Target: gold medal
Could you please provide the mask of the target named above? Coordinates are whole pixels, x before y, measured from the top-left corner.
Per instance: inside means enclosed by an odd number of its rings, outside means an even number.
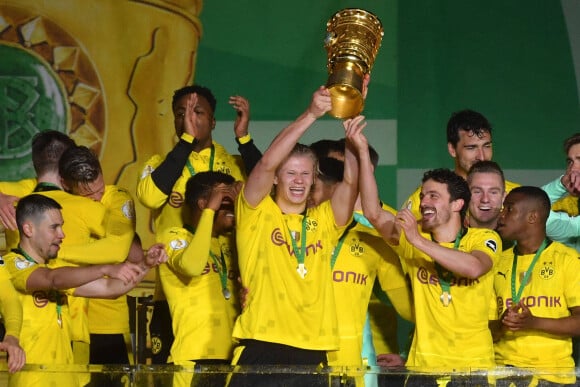
[[[297,271],[299,275],[302,279],[304,279],[307,273],[307,269],[306,269],[304,264],[303,263],[299,263],[301,264],[298,264]]]
[[[60,312],[57,317],[57,323],[60,329],[61,327],[62,329],[62,318]]]
[[[451,302],[452,298],[450,293],[446,291],[445,291],[440,295],[440,299],[443,305],[443,306],[448,307]]]

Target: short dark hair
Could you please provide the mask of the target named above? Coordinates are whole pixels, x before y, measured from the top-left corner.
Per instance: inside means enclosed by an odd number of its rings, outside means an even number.
[[[472,180],[475,173],[494,173],[500,176],[502,182],[502,186],[505,187],[505,179],[503,171],[500,166],[496,162],[489,160],[481,160],[483,161],[478,161],[472,165],[467,174],[467,178],[466,179],[469,186]]]
[[[32,139],[32,158],[33,166],[38,177],[39,176],[49,172],[58,172],[58,166],[59,160],[64,151],[70,147],[75,146],[75,142],[68,136],[64,133],[54,130],[48,130],[36,133]]]
[[[447,124],[447,142],[452,144],[454,148],[459,140],[459,130],[472,132],[479,137],[481,137],[486,133],[492,134],[492,126],[485,116],[478,112],[469,109],[465,109],[457,112],[453,112]]]
[[[185,201],[191,208],[195,208],[197,200],[201,198],[208,198],[215,186],[222,184],[230,185],[235,183],[235,178],[222,172],[213,171],[198,172],[187,180],[185,194]]]
[[[178,100],[184,96],[189,95],[195,93],[199,95],[204,97],[208,102],[212,110],[212,113],[215,113],[216,107],[217,102],[215,97],[210,89],[200,85],[189,85],[191,86],[186,86],[175,91],[172,100],[172,109],[175,109]]]
[[[318,160],[318,165],[317,178],[322,181],[326,183],[337,183],[342,181],[344,172],[344,162],[340,160],[330,157],[323,157]]]
[[[22,226],[25,222],[32,219],[36,221],[38,219],[47,211],[55,209],[60,210],[62,209],[61,205],[52,198],[39,194],[30,194],[20,199],[16,207],[16,219],[18,228],[21,234],[23,233]]]
[[[580,133],[575,133],[564,141],[564,151],[566,154],[567,155],[571,147],[575,145],[580,143]]]
[[[538,187],[532,186],[520,186],[515,188],[510,191],[510,195],[515,194],[519,194],[524,196],[526,200],[532,204],[533,208],[537,210],[545,224],[549,216],[551,207],[551,203],[549,197],[545,191]]]
[[[84,146],[75,146],[67,149],[62,155],[59,162],[59,173],[66,185],[70,187],[79,185],[80,184],[88,184],[94,182],[102,172],[100,163],[96,155],[88,148]]]
[[[342,138],[338,140],[322,139],[310,144],[310,148],[314,151],[316,155],[319,160],[323,158],[328,156],[331,152],[336,152],[341,153],[343,156],[345,152],[346,140],[345,138]],[[369,151],[371,162],[376,169],[379,159],[379,155],[375,148],[369,144]]]
[[[328,139],[322,139],[310,144],[310,148],[314,151],[318,159],[321,159],[328,156],[331,152],[335,152],[340,153],[344,155],[345,151],[345,139],[343,138],[338,140]]]
[[[444,168],[430,170],[424,173],[422,181],[423,184],[429,180],[444,184],[446,185],[451,201],[463,198],[464,204],[460,212],[462,222],[465,217],[469,204],[471,198],[471,194],[467,183],[465,179],[458,175],[452,170]]]

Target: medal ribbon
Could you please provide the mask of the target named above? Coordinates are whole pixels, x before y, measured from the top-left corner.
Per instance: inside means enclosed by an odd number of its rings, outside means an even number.
[[[334,267],[337,259],[340,252],[345,239],[346,239],[347,234],[351,229],[355,227],[358,221],[359,220],[355,217],[351,223],[349,224],[340,237],[337,244],[332,253],[331,260],[331,271]]]
[[[520,300],[524,289],[530,277],[534,267],[540,256],[547,246],[549,241],[546,237],[543,241],[539,248],[535,254],[528,268],[524,273],[524,276],[520,284],[518,291],[516,293],[516,286],[517,274],[516,276],[518,255],[517,250],[517,242],[514,248],[514,257],[512,266],[511,287],[512,298],[512,302],[517,304]]]
[[[217,268],[218,268],[218,272],[222,289],[222,292],[225,298],[227,299],[231,298],[226,294],[229,294],[229,290],[227,288],[227,279],[228,273],[223,252],[220,247],[220,256],[219,258],[214,254],[210,250],[209,254]],[[184,224],[183,227],[192,234],[195,234],[195,228],[188,224]]]
[[[307,222],[306,209],[303,214],[302,225],[302,232],[300,236],[301,240],[301,249],[298,249],[296,240],[294,237],[292,232],[288,226],[287,227],[289,233],[292,241],[292,245],[299,267],[300,265],[304,266],[306,251],[306,226]]]
[[[220,256],[219,258],[214,254],[210,251],[209,253],[214,263],[218,269],[218,273],[219,275],[222,288],[222,292],[225,298],[228,299],[230,298],[227,295],[229,292],[227,288],[228,271],[227,268],[223,252],[220,247]]]
[[[436,268],[439,280],[442,290],[442,297],[446,293],[450,296],[450,281],[453,275],[450,271],[444,269],[439,263],[435,262],[435,268]],[[453,248],[454,250],[458,250],[459,245],[462,238],[464,236],[465,230],[461,228],[456,237]],[[436,242],[433,238],[431,234],[431,239]]]
[[[210,154],[209,167],[209,171],[213,171],[214,160],[215,156],[215,148],[213,144],[211,145]],[[191,175],[191,176],[195,175],[195,170],[192,165],[188,158],[186,163],[186,167],[187,167]]]

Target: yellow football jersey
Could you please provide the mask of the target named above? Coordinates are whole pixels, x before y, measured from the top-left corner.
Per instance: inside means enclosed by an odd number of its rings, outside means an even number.
[[[265,197],[255,208],[249,206],[242,193],[238,197],[236,204],[237,238],[238,258],[243,286],[249,289],[246,305],[236,322],[233,335],[237,339],[252,339],[281,344],[309,350],[338,350],[338,331],[330,261],[332,251],[345,227],[336,226],[332,209],[329,201],[307,210],[306,214],[284,214],[270,196]],[[303,279],[297,271],[298,263],[296,253],[304,252],[304,265],[307,271]]]
[[[41,194],[52,198],[59,203],[62,207],[61,211],[64,222],[63,229],[65,236],[61,245],[61,249],[57,258],[49,261],[48,266],[52,268],[71,265],[63,259],[63,255],[68,245],[82,245],[90,243],[92,236],[97,237],[103,237],[105,234],[105,209],[103,205],[90,199],[75,195],[70,194],[60,190],[38,192]],[[68,300],[69,308],[73,326],[72,325],[71,338],[73,341],[90,342],[90,337],[88,327],[88,299],[80,297],[75,297],[71,295]]]
[[[82,264],[119,263],[126,260],[135,232],[135,212],[133,199],[125,189],[112,185],[107,185],[103,196],[100,201],[106,209],[106,237],[92,242],[90,245],[74,246],[79,251],[75,253],[72,248],[65,250],[64,260],[70,261],[70,254],[78,255],[79,260],[74,262]],[[127,302],[127,296],[124,295],[116,299],[104,299],[92,298],[88,300],[88,326],[90,334],[126,334],[130,333],[129,320],[129,308]]]
[[[212,239],[211,232],[213,212],[211,210],[211,220],[204,225],[199,224],[194,235],[182,227],[166,229],[158,238],[158,242],[164,243],[169,257],[168,262],[159,266],[160,280],[170,308],[175,339],[170,351],[170,360],[180,365],[185,361],[204,359],[216,359],[231,360],[233,346],[232,335],[234,323],[239,311],[237,278],[239,274],[235,257],[235,250],[232,238],[227,236]],[[195,260],[202,262],[204,268],[199,275],[191,276],[182,267]],[[226,282],[224,291],[222,284],[222,276]]]
[[[154,210],[160,210],[154,212],[154,220],[156,232],[171,227],[180,227],[185,223],[181,216],[181,210],[183,205],[187,180],[195,173],[210,170],[210,162],[212,158],[212,148],[207,148],[197,152],[191,152],[188,160],[190,168],[184,166],[182,173],[173,186],[172,192],[168,195],[161,191],[152,179],[151,174],[164,160],[164,156],[156,155],[148,160],[143,168],[137,187],[137,197],[144,206]],[[213,163],[211,170],[218,171],[231,175],[237,180],[244,180],[243,168],[240,158],[230,155],[222,145],[213,141]]]
[[[5,335],[10,335],[19,339],[22,322],[22,309],[18,299],[18,295],[12,283],[10,273],[6,267],[4,267],[4,261],[0,256],[0,310],[5,327]]]
[[[521,298],[534,316],[556,319],[570,316],[569,308],[580,306],[580,264],[577,251],[558,242],[552,242],[540,255],[522,292]],[[563,368],[575,366],[572,356],[572,339],[532,330],[523,330],[519,331],[507,331],[495,346],[496,362],[500,365],[509,365],[521,367]],[[499,318],[505,309],[512,305],[512,289],[514,252],[512,248],[504,251],[495,270],[494,281],[494,288],[497,299],[497,314],[495,318]],[[535,254],[518,255],[515,276],[515,290],[519,291],[524,272],[528,271]],[[540,378],[559,383],[574,383],[575,379],[551,378],[548,374]]]
[[[370,298],[377,273],[382,272],[379,277],[383,290],[399,288],[406,288],[405,278],[401,269],[398,256],[394,252],[374,230],[357,222],[355,227],[349,230],[344,237],[342,245],[339,243],[335,250],[340,248],[332,274],[339,329],[340,343],[340,350],[328,352],[329,366],[359,366],[363,365],[361,356],[363,337],[363,331]]]
[[[8,195],[15,196],[20,198],[32,193],[37,183],[36,179],[25,179],[15,182],[0,182],[0,193]],[[5,251],[9,251],[14,248],[18,247],[19,237],[18,230],[11,230],[5,229],[4,231],[6,244],[5,245]]]
[[[438,367],[453,368],[470,367],[485,368],[494,366],[494,359],[492,338],[488,325],[489,310],[493,296],[493,269],[478,279],[471,279],[453,276],[450,280],[452,301],[448,306],[444,306],[440,298],[442,292],[434,260],[423,252],[413,247],[402,234],[399,245],[394,249],[405,259],[411,281],[415,308],[415,331],[407,363],[411,367]],[[468,230],[461,239],[458,250],[468,252],[476,250],[486,253],[495,264],[501,251],[501,238],[493,230],[472,228]],[[452,250],[454,242],[439,244]]]

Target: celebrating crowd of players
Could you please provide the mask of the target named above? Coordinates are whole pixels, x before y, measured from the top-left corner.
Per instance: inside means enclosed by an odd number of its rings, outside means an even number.
[[[403,380],[385,375],[348,376],[338,382],[353,385],[453,385],[457,379],[428,376],[421,371],[490,370],[497,365],[520,368],[563,368],[563,374],[496,379],[482,377],[481,385],[575,384],[572,338],[580,334],[580,263],[577,252],[580,229],[578,197],[580,193],[580,134],[566,139],[567,167],[564,175],[541,188],[509,183],[492,157],[492,127],[484,116],[469,109],[452,114],[447,127],[448,151],[455,161],[454,170],[440,168],[426,171],[419,186],[399,212],[380,201],[374,172],[379,156],[366,140],[364,116],[343,121],[345,138],[302,145],[299,140],[312,124],[331,109],[331,95],[324,86],[315,91],[306,110],[278,134],[263,154],[255,145],[248,131],[250,107],[247,99],[235,95],[228,100],[236,113],[234,131],[240,156],[231,155],[212,138],[216,100],[208,88],[190,85],[175,92],[172,104],[177,142],[167,155],[153,155],[141,171],[136,198],[152,211],[157,243],[144,250],[135,229],[133,194],[120,187],[105,184],[99,161],[91,151],[56,130],[36,134],[31,145],[37,179],[0,183],[0,219],[5,228],[7,249],[0,267],[0,306],[6,330],[0,349],[7,352],[12,385],[48,385],[42,374],[16,372],[26,364],[129,364],[127,344],[129,314],[125,295],[153,268],[157,268],[154,310],[150,327],[154,363],[181,365],[290,366],[306,367],[307,373],[174,374],[173,384],[230,386],[329,385],[325,373],[310,372],[320,366],[363,368],[367,365],[406,368],[412,375]],[[368,306],[374,288],[384,294],[401,317],[415,324],[407,358],[395,353],[375,354],[370,337]],[[84,380],[55,378],[60,385],[123,385],[121,378],[92,376]]]

